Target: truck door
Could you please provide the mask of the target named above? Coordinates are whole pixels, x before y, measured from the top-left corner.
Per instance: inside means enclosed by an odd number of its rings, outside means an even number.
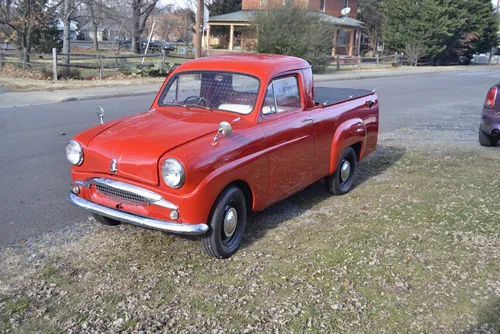
[[[303,112],[303,103],[299,88],[297,76],[292,75],[273,80],[268,87],[262,110],[262,118],[261,125],[266,137],[269,161],[269,200],[273,202],[287,196],[308,184],[314,181],[313,165],[314,159],[314,135],[313,120],[310,114]]]

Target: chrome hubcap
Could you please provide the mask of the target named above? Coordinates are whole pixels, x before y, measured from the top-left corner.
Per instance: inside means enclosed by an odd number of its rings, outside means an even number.
[[[341,167],[340,176],[342,182],[345,182],[349,177],[351,168],[350,165],[349,161],[345,160],[342,163]]]
[[[224,220],[223,229],[224,227],[224,233],[228,238],[232,236],[234,233],[236,229],[237,223],[237,212],[235,208],[231,207],[227,210]]]

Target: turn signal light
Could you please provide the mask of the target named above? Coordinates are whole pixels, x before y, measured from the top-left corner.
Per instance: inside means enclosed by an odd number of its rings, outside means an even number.
[[[494,87],[489,90],[485,103],[485,106],[490,108],[494,106],[495,104],[497,92],[497,88],[495,87]]]

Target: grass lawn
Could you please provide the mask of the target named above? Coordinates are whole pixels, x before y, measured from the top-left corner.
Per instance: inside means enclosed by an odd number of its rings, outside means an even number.
[[[500,332],[500,193],[496,190],[500,185],[498,149],[466,150],[457,145],[425,149],[390,146],[388,141],[381,140],[378,151],[361,162],[355,189],[343,197],[330,197],[320,182],[252,217],[240,252],[228,260],[214,260],[203,254],[198,239],[175,236],[129,226],[111,227],[99,226],[93,219],[74,228],[79,231],[48,235],[20,246],[5,247],[0,252],[3,264],[0,270],[0,332],[98,332],[137,331],[249,333],[275,332],[384,333],[462,333],[466,332],[495,333]]]

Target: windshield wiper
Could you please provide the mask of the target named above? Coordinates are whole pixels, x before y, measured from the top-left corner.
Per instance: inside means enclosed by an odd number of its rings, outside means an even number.
[[[197,104],[184,104],[180,105],[188,109],[191,107],[197,107],[205,109],[211,111],[211,109],[209,107]]]

